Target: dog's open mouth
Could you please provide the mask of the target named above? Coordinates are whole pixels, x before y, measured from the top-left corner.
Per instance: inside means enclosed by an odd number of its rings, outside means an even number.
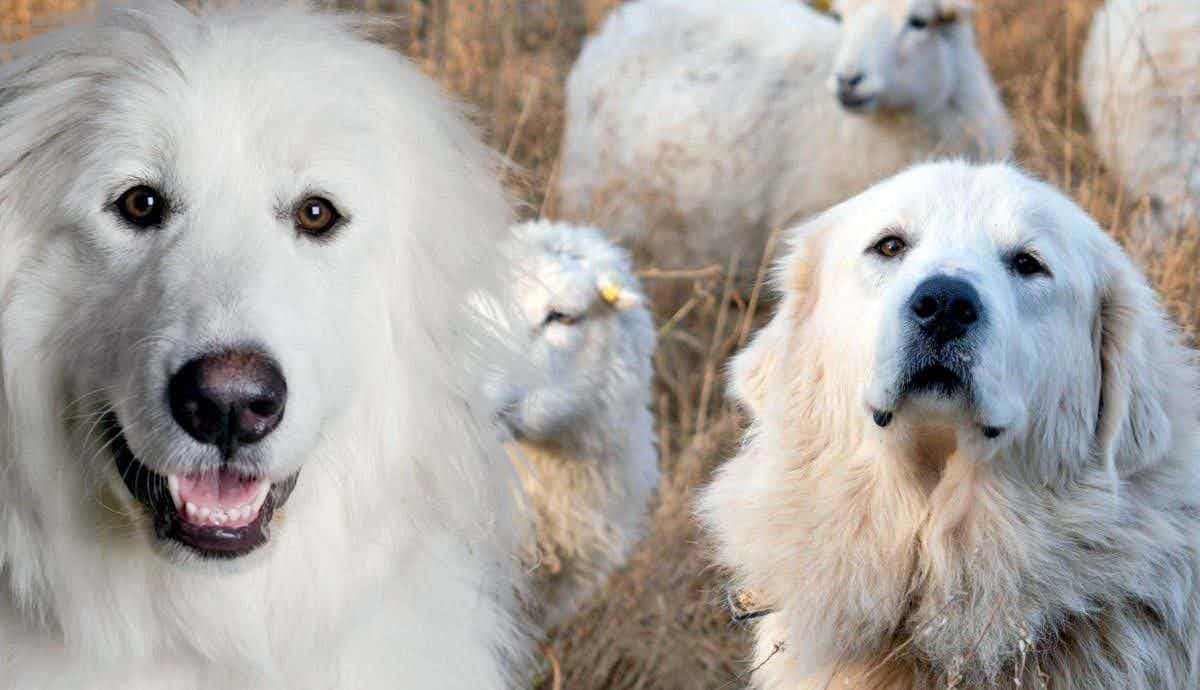
[[[275,511],[284,505],[295,486],[297,474],[278,483],[263,477],[247,477],[225,467],[197,474],[161,475],[139,462],[129,447],[115,413],[109,412],[104,419],[104,440],[109,443],[119,474],[132,495],[148,509],[153,516],[158,537],[178,542],[204,557],[230,559],[244,556],[266,543],[270,537],[270,523]]]

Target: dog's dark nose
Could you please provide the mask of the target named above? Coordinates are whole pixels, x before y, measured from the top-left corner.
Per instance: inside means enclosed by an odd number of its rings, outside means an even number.
[[[276,429],[283,418],[287,395],[286,380],[277,365],[264,354],[248,351],[230,351],[201,357],[186,364],[171,378],[168,391],[169,403],[175,420],[188,434],[201,443],[218,446],[228,458],[239,444],[253,444],[260,441]]]
[[[934,276],[923,281],[914,292],[908,303],[910,317],[924,333],[942,344],[963,337],[982,317],[983,309],[978,293],[974,287],[965,280],[943,276]]]

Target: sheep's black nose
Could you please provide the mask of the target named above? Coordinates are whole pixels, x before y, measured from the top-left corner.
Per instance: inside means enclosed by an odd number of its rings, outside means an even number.
[[[202,356],[186,364],[170,379],[168,397],[174,419],[188,434],[201,443],[218,446],[228,458],[238,445],[257,443],[274,431],[283,418],[287,396],[287,383],[278,366],[266,355],[249,351],[230,351]]]
[[[943,276],[934,276],[923,281],[914,292],[907,305],[908,317],[918,325],[922,332],[940,344],[964,337],[982,317],[983,309],[977,290],[965,280]]]
[[[860,94],[858,90],[866,77],[862,72],[846,75],[840,75],[836,76],[837,98],[844,107],[850,110],[857,110],[867,105],[871,99]]]
[[[838,90],[844,92],[851,92],[864,80],[864,74],[861,72],[849,75],[840,75],[836,77]]]

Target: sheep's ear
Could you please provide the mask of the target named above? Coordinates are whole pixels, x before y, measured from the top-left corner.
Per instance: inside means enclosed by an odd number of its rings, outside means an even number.
[[[826,214],[793,231],[789,240],[790,248],[780,264],[775,276],[776,290],[782,293],[783,302],[775,316],[753,339],[749,345],[732,361],[729,377],[730,389],[734,398],[746,406],[757,416],[761,415],[766,403],[769,382],[774,378],[782,360],[786,358],[791,338],[798,327],[811,314],[819,296],[819,267],[827,229],[832,223],[832,216]]]
[[[969,19],[974,12],[975,6],[973,0],[939,0],[937,7],[937,20],[939,24],[950,24],[958,21],[961,19]]]
[[[1097,431],[1098,454],[1114,480],[1156,463],[1170,449],[1180,404],[1191,392],[1193,377],[1188,354],[1149,285],[1123,253],[1110,272],[1102,298],[1095,335],[1101,372],[1101,384]]]
[[[597,282],[597,289],[603,301],[618,311],[625,311],[642,305],[643,301],[640,295],[626,286],[619,280],[611,276],[604,276]]]
[[[807,5],[820,12],[825,13],[831,12],[833,8],[833,0],[804,0]]]

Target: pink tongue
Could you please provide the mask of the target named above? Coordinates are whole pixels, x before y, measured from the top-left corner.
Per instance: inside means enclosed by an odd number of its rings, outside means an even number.
[[[178,477],[178,491],[181,505],[180,513],[190,522],[201,525],[214,523],[210,516],[217,514],[225,514],[224,525],[228,527],[244,526],[256,520],[258,511],[252,508],[265,479],[244,478],[232,473],[222,471],[200,475],[182,475]],[[205,518],[199,513],[189,515],[186,509],[189,503],[208,512]],[[252,506],[251,514],[245,518],[240,517],[241,509],[248,505]]]

